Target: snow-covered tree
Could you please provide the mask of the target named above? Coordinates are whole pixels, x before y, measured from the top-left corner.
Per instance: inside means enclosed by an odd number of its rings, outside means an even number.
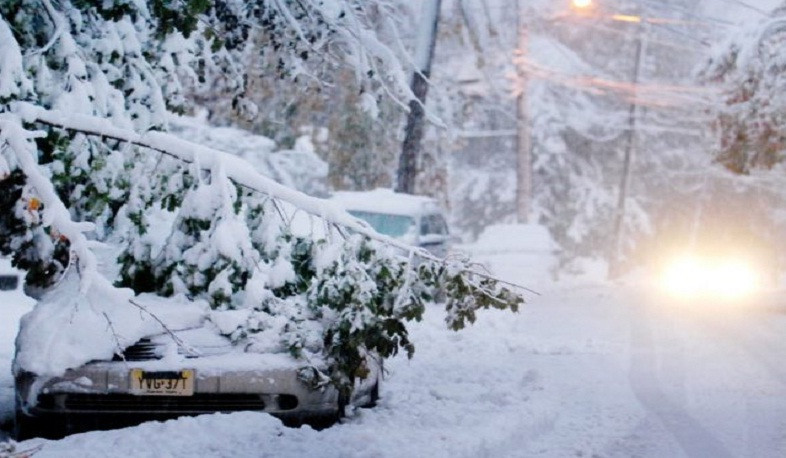
[[[786,4],[772,12],[770,16],[749,27],[720,47],[718,52],[709,59],[700,75],[707,81],[721,84],[724,102],[715,107],[716,130],[720,138],[718,160],[732,172],[748,174],[754,168],[770,168],[786,159],[786,99],[783,94],[786,87],[783,44],[786,39]]]
[[[319,75],[311,71],[288,75],[283,78],[270,78],[280,71],[280,58],[273,53],[245,53],[244,58],[248,73],[246,84],[247,101],[253,103],[255,117],[243,112],[243,105],[227,102],[232,99],[220,90],[211,90],[209,94],[197,93],[197,99],[211,106],[210,119],[213,123],[232,123],[267,136],[288,149],[305,134],[310,135],[316,151],[329,165],[328,181],[334,189],[362,190],[391,185],[391,177],[400,142],[398,125],[406,114],[401,105],[404,100],[398,96],[391,97],[387,88],[373,77],[380,71],[372,68],[366,76],[359,77],[357,68],[347,62],[333,59],[320,59]],[[405,1],[363,2],[363,20],[379,39],[389,43],[396,43],[408,33],[408,20],[412,14]],[[256,41],[258,48],[271,46],[270,34],[264,30],[252,30],[250,38]],[[398,57],[405,57],[404,47],[394,46],[390,49]]]
[[[69,288],[58,281],[70,264],[81,279],[78,291],[65,289],[89,302],[108,298],[122,306],[131,293],[181,294],[192,300],[204,300],[214,310],[210,316],[223,333],[243,342],[249,351],[288,351],[306,361],[324,360],[327,375],[344,392],[362,375],[370,353],[385,357],[414,347],[407,337],[406,321],[417,320],[436,291],[445,291],[448,325],[457,330],[473,320],[478,308],[517,308],[523,299],[481,272],[472,272],[467,261],[438,261],[421,251],[399,245],[409,258],[384,245],[397,243],[377,235],[344,213],[262,176],[247,161],[164,133],[168,129],[170,113],[193,109],[193,93],[205,104],[213,93],[225,94],[232,105],[252,115],[258,108],[247,95],[246,55],[252,51],[271,56],[277,64],[272,78],[319,77],[342,62],[355,70],[371,92],[409,101],[410,95],[402,64],[367,25],[366,16],[373,5],[387,2],[295,0],[11,0],[0,3],[0,251],[28,271],[28,284],[40,288]],[[109,356],[133,334],[115,333]],[[227,324],[226,314],[240,310],[244,319]],[[261,30],[265,36],[265,47],[249,37]],[[297,222],[305,215],[311,230],[303,232]]]

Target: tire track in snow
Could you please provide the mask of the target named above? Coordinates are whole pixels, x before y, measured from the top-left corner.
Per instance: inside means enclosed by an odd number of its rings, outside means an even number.
[[[640,308],[631,310],[631,357],[629,379],[634,395],[646,410],[659,420],[666,430],[673,436],[688,457],[705,457],[724,458],[733,456],[715,436],[687,412],[679,403],[674,401],[663,389],[658,379],[657,369],[656,350],[649,316],[647,316],[646,305],[642,304]]]
[[[717,341],[727,342],[730,347],[744,354],[746,365],[736,369],[746,371],[751,382],[745,386],[751,394],[745,399],[745,412],[740,426],[745,429],[749,456],[786,456],[786,400],[782,397],[786,389],[786,368],[783,364],[783,358],[786,353],[786,342],[783,338],[783,334],[786,329],[786,317],[781,310],[751,306],[746,308],[733,310],[729,314],[713,315],[697,322]]]
[[[786,331],[786,319],[772,311],[754,309],[747,312],[743,310],[736,312],[743,313],[742,317],[735,315],[733,321],[727,317],[703,321],[707,328],[726,340],[735,343],[737,347],[744,351],[763,368],[767,370],[772,379],[786,387],[786,367],[783,363],[783,356],[786,352],[786,340],[783,336],[783,332]],[[750,332],[753,328],[757,332]]]

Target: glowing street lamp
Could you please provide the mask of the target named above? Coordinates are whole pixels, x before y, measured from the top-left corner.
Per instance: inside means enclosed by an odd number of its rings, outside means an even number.
[[[570,5],[574,15],[583,16],[589,16],[594,14],[597,10],[597,6],[593,0],[570,0]]]
[[[593,0],[572,0],[571,3],[574,8],[581,10],[583,10],[593,6]]]

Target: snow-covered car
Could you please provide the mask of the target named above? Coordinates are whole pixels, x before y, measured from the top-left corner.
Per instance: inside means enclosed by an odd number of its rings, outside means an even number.
[[[367,223],[378,233],[400,240],[405,243],[423,248],[439,257],[445,257],[451,244],[451,238],[443,209],[436,200],[430,197],[397,193],[389,189],[380,189],[361,192],[336,192],[331,199],[349,213]]]
[[[92,429],[106,429],[152,420],[162,420],[180,416],[241,411],[266,412],[281,419],[288,425],[310,424],[317,427],[330,425],[340,418],[347,406],[366,407],[374,405],[378,397],[382,370],[381,363],[370,357],[367,377],[356,382],[351,399],[347,399],[313,366],[309,366],[285,353],[254,353],[233,343],[216,329],[217,319],[205,319],[204,309],[187,300],[179,304],[171,299],[149,297],[143,308],[136,311],[161,321],[164,332],[147,336],[117,352],[112,359],[97,359],[70,369],[57,376],[40,375],[29,368],[39,361],[46,364],[68,358],[69,349],[56,357],[39,355],[60,350],[48,348],[46,342],[25,342],[25,327],[36,325],[34,313],[22,318],[14,367],[16,405],[15,412],[15,436],[20,439],[32,437],[59,437],[69,433]],[[40,371],[47,372],[45,364]]]

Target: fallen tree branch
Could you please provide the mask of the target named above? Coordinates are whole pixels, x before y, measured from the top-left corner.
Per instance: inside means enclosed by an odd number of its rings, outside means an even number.
[[[71,131],[111,139],[156,151],[188,163],[197,163],[202,170],[210,171],[217,162],[223,162],[227,177],[236,184],[246,189],[264,194],[275,200],[286,202],[305,212],[384,244],[394,247],[425,260],[446,264],[451,262],[435,256],[423,249],[406,244],[400,241],[378,233],[362,222],[327,200],[314,197],[287,187],[256,171],[254,166],[241,157],[191,142],[163,132],[152,131],[141,134],[131,130],[115,127],[109,119],[93,116],[46,109],[26,102],[16,102],[13,109],[27,122],[32,123],[36,122]],[[491,279],[514,288],[536,294],[540,294],[523,286],[471,269],[462,269],[468,273],[479,277]]]

